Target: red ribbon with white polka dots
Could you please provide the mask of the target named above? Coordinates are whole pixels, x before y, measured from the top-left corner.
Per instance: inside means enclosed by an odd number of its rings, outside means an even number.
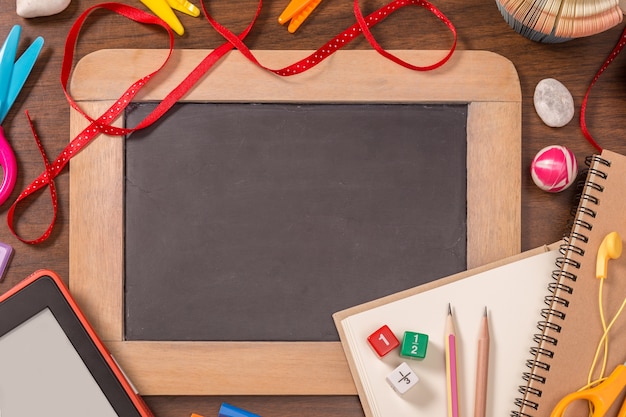
[[[235,35],[212,18],[202,3],[202,7],[207,19],[214,29],[219,33],[232,45],[251,61],[260,67],[281,76],[288,76],[301,73],[315,66],[341,48],[345,46],[362,33],[377,52],[396,63],[410,69],[418,71],[426,71],[435,69],[447,62],[452,55],[456,47],[457,37],[456,29],[450,20],[439,10],[427,1],[421,0],[394,0],[385,6],[365,17],[361,13],[358,0],[354,0],[354,13],[358,22],[342,32],[309,56],[295,63],[281,69],[272,69],[262,65],[244,43],[242,38]],[[407,6],[419,6],[427,9],[444,23],[449,29],[454,37],[448,53],[438,61],[428,66],[416,66],[402,60],[382,48],[375,39],[369,28],[374,26],[396,11]]]
[[[598,152],[602,152],[602,148],[592,136],[587,127],[585,116],[588,99],[592,88],[604,72],[626,45],[626,29],[624,29],[617,43],[611,52],[593,78],[586,92],[581,106],[580,119],[580,124],[583,134],[588,141]]]
[[[413,70],[422,71],[432,70],[441,66],[451,57],[455,49],[457,38],[456,29],[446,16],[431,4],[423,0],[394,0],[374,13],[364,17],[359,8],[358,0],[354,0],[354,11],[357,22],[307,57],[287,67],[275,70],[263,66],[255,57],[243,41],[253,26],[260,13],[262,1],[260,0],[255,15],[251,22],[241,34],[237,36],[211,17],[202,2],[201,6],[208,21],[227,41],[207,55],[197,67],[193,69],[181,83],[168,94],[146,118],[133,128],[119,128],[112,125],[135,96],[168,61],[174,46],[174,35],[169,26],[160,18],[136,8],[118,3],[104,3],[91,7],[81,14],[70,30],[66,43],[61,75],[61,82],[67,99],[71,106],[91,122],[61,153],[54,161],[49,161],[29,117],[28,117],[36,142],[44,161],[45,171],[24,190],[8,210],[7,219],[9,229],[22,243],[37,244],[46,240],[52,232],[57,217],[58,203],[54,180],[63,170],[71,158],[86,146],[100,133],[122,136],[151,125],[164,114],[217,62],[229,51],[236,48],[253,63],[278,75],[287,76],[301,73],[311,68],[347,44],[362,33],[375,50],[385,57],[400,65]],[[87,17],[97,8],[107,9],[139,23],[158,25],[167,30],[169,37],[169,54],[157,70],[145,76],[131,85],[112,107],[96,119],[91,118],[77,105],[66,90],[73,65],[74,51],[80,30]],[[426,8],[444,23],[453,34],[453,42],[448,54],[436,63],[422,67],[413,65],[402,60],[385,50],[377,43],[369,29],[397,10],[406,6],[417,6]],[[53,208],[53,217],[47,229],[40,237],[31,240],[20,237],[14,229],[15,213],[16,206],[31,195],[45,186],[49,187]]]
[[[70,143],[53,162],[49,161],[29,117],[28,118],[35,139],[44,161],[45,171],[23,191],[9,209],[7,213],[7,222],[10,230],[20,241],[30,244],[37,244],[46,240],[50,235],[55,224],[58,210],[58,203],[54,178],[59,175],[71,158],[87,145],[96,136],[110,126],[109,122],[116,119],[127,105],[147,81],[164,66],[165,61],[158,70],[134,83],[115,104],[96,120],[92,119],[83,112],[71,98],[66,90],[72,68],[74,51],[80,29],[85,20],[91,12],[98,8],[108,9],[133,20],[147,24],[156,24],[166,28],[170,36],[170,55],[173,48],[174,37],[170,28],[160,19],[141,10],[115,3],[108,3],[95,6],[88,9],[80,16],[71,29],[66,42],[61,74],[61,82],[67,98],[71,105],[87,118],[92,123],[74,139]],[[17,205],[28,197],[46,186],[49,186],[53,209],[53,216],[49,225],[41,236],[31,240],[23,238],[16,233],[14,226],[14,216]]]

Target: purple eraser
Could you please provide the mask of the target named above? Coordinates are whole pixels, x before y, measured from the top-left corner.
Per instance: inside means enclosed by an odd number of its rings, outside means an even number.
[[[4,276],[8,265],[12,257],[13,253],[13,249],[10,245],[0,242],[0,281],[4,280]]]

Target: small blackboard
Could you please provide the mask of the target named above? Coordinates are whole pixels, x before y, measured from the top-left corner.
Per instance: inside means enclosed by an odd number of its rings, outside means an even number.
[[[473,268],[520,252],[521,152],[521,94],[517,73],[509,60],[486,51],[457,51],[441,69],[424,72],[409,71],[371,51],[338,51],[309,72],[282,78],[257,67],[235,50],[223,58],[182,98],[181,103],[149,129],[123,138],[102,135],[72,159],[70,173],[70,289],[103,340],[143,395],[355,395],[356,391],[346,358],[332,326],[332,313],[372,297],[388,294],[467,267]],[[92,118],[103,114],[132,83],[154,70],[169,52],[161,50],[100,50],[83,58],[75,67],[70,88],[74,99]],[[211,51],[175,49],[167,66],[136,96],[133,111],[115,123],[130,126],[179,84]],[[267,66],[282,67],[308,55],[307,51],[254,51]],[[438,61],[447,51],[395,51],[401,58],[419,65]],[[70,132],[74,138],[89,122],[71,109]],[[196,123],[206,123],[199,136],[194,138],[185,128]],[[300,133],[310,117],[319,135]],[[236,316],[249,318],[248,328],[227,321]],[[259,283],[268,277],[279,279],[272,291]],[[145,205],[159,205],[150,223]],[[335,128],[331,119],[341,113],[345,124]],[[253,307],[274,315],[258,319]],[[219,304],[233,315],[210,311]],[[149,278],[135,283],[138,269]],[[179,161],[176,148],[189,152]],[[292,283],[307,284],[299,289],[287,289]],[[181,222],[153,223],[167,217]],[[207,321],[217,315],[220,328]],[[368,289],[360,288],[363,282],[375,283]],[[286,334],[296,323],[297,334]],[[172,252],[184,256],[173,262]],[[431,268],[433,259],[442,269]],[[445,212],[452,220],[441,220]]]
[[[125,176],[125,333],[128,340],[317,341],[339,340],[332,318],[334,312],[452,274],[466,269],[467,209],[466,141],[467,105],[378,104],[313,104],[185,103],[176,105],[170,113],[150,128],[132,134],[126,142]],[[125,118],[129,128],[144,119],[156,105],[143,103],[130,105]],[[168,320],[153,320],[164,313]]]

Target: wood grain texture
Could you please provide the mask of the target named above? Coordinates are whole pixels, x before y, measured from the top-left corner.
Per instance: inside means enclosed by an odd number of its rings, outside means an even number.
[[[123,204],[124,190],[123,172],[124,156],[123,138],[104,135],[85,149],[80,157],[74,159],[70,179],[70,218],[76,219],[70,223],[70,236],[84,236],[84,239],[70,239],[69,252],[71,259],[98,260],[94,262],[75,262],[70,264],[70,276],[83,277],[90,277],[90,280],[70,280],[70,289],[103,340],[121,340],[123,336],[123,270],[124,248],[123,244],[124,228]],[[71,124],[79,132],[87,126],[86,120],[77,111],[71,111]],[[91,112],[100,114],[114,104],[114,100],[97,102],[91,106]],[[103,175],[102,170],[116,172],[116,175]]]
[[[457,102],[521,102],[521,94],[517,73],[511,62],[502,56],[486,51],[457,51],[444,66],[436,70],[424,72],[412,71],[385,59],[373,51],[339,51],[309,71],[289,77],[281,77],[257,67],[237,51],[231,51],[184,97],[183,101],[247,101],[294,102],[323,100],[329,102],[402,102],[406,101]],[[70,90],[74,99],[81,102],[108,99],[117,99],[133,82],[157,69],[167,55],[167,50],[118,50],[100,50],[84,57],[77,64],[71,81]],[[163,70],[150,80],[137,97],[138,101],[160,100],[182,81],[211,51],[205,50],[175,50]],[[253,53],[263,62],[278,68],[309,56],[313,51],[280,51],[262,50]],[[444,56],[446,51],[427,51],[406,50],[391,52],[411,62],[434,62]],[[110,63],[129,63],[113,72]],[[355,68],[367,68],[367,71],[355,71]]]
[[[351,395],[356,393],[350,373],[345,372],[346,360],[339,342],[134,342],[108,342],[107,346],[128,374],[140,377],[133,379],[138,390],[144,395],[277,395]],[[295,371],[303,367],[306,362],[307,372]],[[280,365],[276,366],[275,356],[280,356]],[[247,385],[246,380],[255,382]],[[332,393],[328,386],[332,384]]]
[[[575,152],[580,165],[593,148],[584,140],[577,121],[580,111],[580,104],[591,79],[619,38],[626,23],[598,35],[550,45],[532,42],[514,32],[506,23],[493,2],[481,0],[450,0],[445,2],[433,2],[454,24],[459,35],[457,50],[483,50],[495,52],[511,60],[519,74],[522,96],[522,143],[521,162],[522,250],[527,250],[559,239],[566,230],[575,189],[571,188],[556,195],[543,192],[534,185],[528,174],[531,160],[540,148],[554,144],[566,145]],[[23,111],[28,109],[48,155],[52,158],[64,148],[69,140],[70,110],[59,82],[65,39],[71,26],[82,11],[101,2],[97,0],[72,1],[66,10],[54,16],[34,19],[19,19],[11,6],[0,8],[0,21],[6,32],[16,22],[23,26],[22,39],[26,42],[40,35],[45,38],[44,50],[25,87],[2,125],[16,154],[20,171],[11,201],[44,169]],[[235,397],[213,396],[160,396],[146,398],[157,417],[180,417],[195,412],[208,416],[217,414],[221,401],[228,401],[264,416],[298,416],[363,417],[363,412],[356,396],[257,396]],[[294,35],[275,22],[287,2],[282,0],[265,0],[259,19],[245,42],[253,49],[288,50],[314,50],[355,22],[351,2],[324,1]],[[11,234],[5,224],[0,227],[0,240],[12,245],[16,251],[4,281],[0,283],[0,291],[6,291],[36,269],[51,268],[67,281],[69,274],[69,176],[67,170],[55,180],[60,202],[57,225],[48,241],[38,246],[23,245]],[[587,122],[592,132],[604,147],[626,154],[626,116],[626,60],[620,55],[602,76],[592,92],[587,113]],[[88,20],[76,49],[77,59],[104,48],[167,48],[167,38],[163,31],[137,24],[106,12],[96,11]],[[389,49],[447,49],[452,41],[448,30],[428,13],[418,8],[408,8],[395,14],[372,31],[379,43]],[[575,119],[565,127],[557,129],[546,127],[537,116],[532,103],[535,85],[546,76],[556,78],[571,90],[576,106]],[[48,193],[44,192],[18,207],[17,229],[24,237],[33,238],[42,233],[52,216]],[[176,49],[211,49],[224,42],[204,19],[181,16],[187,34],[176,38]],[[257,6],[256,0],[239,0],[236,8],[231,1],[206,2],[213,16],[232,31],[239,32],[249,23]],[[363,0],[359,2],[364,14],[370,12],[386,3],[380,0]],[[349,50],[372,49],[364,39],[359,38],[345,48]],[[0,211],[5,217],[10,203],[4,203]],[[139,8],[146,9],[138,2],[126,2]],[[122,69],[128,65],[120,61],[115,67]]]
[[[502,174],[511,170],[521,171],[521,142],[513,139],[521,129],[521,120],[515,116],[521,113],[521,102],[509,101],[496,103],[474,102],[469,106],[468,119],[468,145],[468,161],[474,161],[468,169],[468,242],[483,242],[468,250],[468,267],[477,267],[486,263],[501,259],[500,250],[513,254],[518,253],[519,246],[506,237],[515,236],[521,231],[517,228],[521,223],[521,212],[514,207],[521,207],[521,194],[502,191],[521,188],[521,178]],[[485,211],[490,213],[498,215],[486,215]],[[503,248],[502,245],[511,245]],[[480,169],[486,167],[490,169]]]

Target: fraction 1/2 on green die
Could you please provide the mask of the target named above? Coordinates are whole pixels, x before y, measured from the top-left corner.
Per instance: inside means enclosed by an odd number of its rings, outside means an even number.
[[[428,335],[415,332],[405,331],[400,353],[402,357],[420,360],[424,359],[426,355],[428,343]]]

